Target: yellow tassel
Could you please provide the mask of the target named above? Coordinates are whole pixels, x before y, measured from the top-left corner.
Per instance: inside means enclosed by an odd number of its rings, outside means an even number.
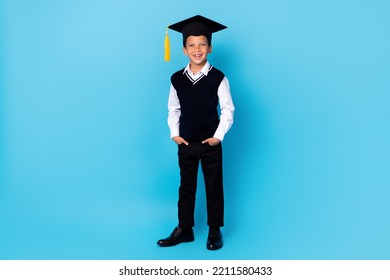
[[[165,50],[164,59],[166,61],[170,61],[170,43],[168,35],[168,26],[166,29],[166,34],[164,42],[164,52]]]

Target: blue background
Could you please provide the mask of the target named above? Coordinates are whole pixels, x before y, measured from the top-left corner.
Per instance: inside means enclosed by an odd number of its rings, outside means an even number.
[[[0,259],[389,259],[390,167],[390,87],[389,83],[390,65],[390,1],[378,0],[310,1],[306,0],[244,1],[235,2],[166,0],[162,1],[95,0],[46,1],[2,0],[0,4],[0,185]],[[176,147],[170,139],[166,122],[169,76],[186,65],[188,59],[182,54],[180,34],[171,31],[172,62],[163,62],[163,44],[166,25],[200,13],[228,26],[227,30],[215,34],[210,62],[228,75],[236,108],[235,123],[224,141],[224,170],[226,205],[225,247],[213,253],[205,249],[207,234],[204,193],[201,173],[196,212],[195,242],[171,248],[158,248],[154,242],[168,235],[176,224],[176,203],[179,180]]]

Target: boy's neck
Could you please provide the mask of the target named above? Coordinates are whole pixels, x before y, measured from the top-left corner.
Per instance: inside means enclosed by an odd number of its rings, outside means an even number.
[[[190,70],[193,71],[191,72],[195,74],[202,70],[205,65],[206,65],[207,61],[207,59],[205,62],[199,65],[194,64],[190,62]]]

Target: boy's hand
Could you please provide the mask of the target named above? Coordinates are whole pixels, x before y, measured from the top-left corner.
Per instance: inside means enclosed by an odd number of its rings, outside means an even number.
[[[188,142],[181,137],[179,136],[174,136],[172,139],[175,143],[179,145],[183,144],[188,145]]]
[[[210,138],[209,138],[205,140],[202,141],[202,144],[208,143],[210,146],[214,146],[218,145],[221,141],[218,138],[212,137]]]

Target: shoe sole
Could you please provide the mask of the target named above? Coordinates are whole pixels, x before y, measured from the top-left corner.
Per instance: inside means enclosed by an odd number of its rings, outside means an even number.
[[[192,242],[195,240],[194,237],[185,237],[187,238],[183,238],[183,240],[181,240],[178,242],[173,243],[169,244],[170,243],[166,244],[156,244],[159,245],[161,247],[170,247],[175,246],[181,243],[185,243]]]
[[[212,246],[212,247],[208,245],[206,246],[208,250],[213,250],[211,251],[221,249],[223,246],[224,245],[220,246]]]

